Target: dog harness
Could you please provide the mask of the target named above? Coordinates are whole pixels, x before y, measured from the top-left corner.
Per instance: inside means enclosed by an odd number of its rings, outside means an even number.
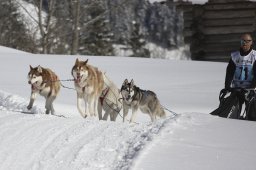
[[[101,105],[103,105],[104,100],[109,91],[109,90],[108,86],[107,88],[103,90],[101,96],[99,97]]]

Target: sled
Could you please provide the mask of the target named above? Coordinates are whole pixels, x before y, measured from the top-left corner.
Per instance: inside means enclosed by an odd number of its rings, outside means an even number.
[[[256,93],[254,89],[231,89],[228,91],[224,89],[222,89],[219,95],[219,99],[220,103],[218,108],[209,114],[214,115],[215,115],[226,118],[239,119],[243,119],[247,120],[256,121]],[[245,109],[244,115],[241,116],[240,113],[242,108],[241,107],[243,103],[239,103],[244,101],[239,101],[239,95],[244,95]],[[229,94],[229,95],[226,94],[230,93]]]
[[[246,111],[246,118],[247,120],[256,121],[256,94],[254,90],[250,92],[252,93],[250,94],[252,95],[248,96],[248,105]]]
[[[237,97],[237,93],[236,91],[232,91],[228,96],[227,90],[225,93],[224,89],[220,91],[219,99],[220,103],[218,108],[209,114],[214,115],[215,115],[226,118],[239,119],[240,119],[240,113],[241,111],[239,98]]]

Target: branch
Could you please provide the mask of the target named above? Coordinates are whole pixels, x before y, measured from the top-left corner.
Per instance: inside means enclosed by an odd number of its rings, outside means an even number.
[[[114,6],[115,7],[110,8],[98,16],[85,23],[84,27],[85,25],[85,27],[88,26],[88,25],[93,23],[97,21],[107,13],[113,10],[117,10],[115,9],[120,8],[120,6],[125,4],[129,2],[129,0],[124,0],[123,2],[119,4]]]
[[[19,6],[20,7],[28,14],[31,19],[32,17],[32,21],[33,19],[38,25],[39,23],[29,12],[21,3],[16,0],[13,1],[17,1],[16,2]]]

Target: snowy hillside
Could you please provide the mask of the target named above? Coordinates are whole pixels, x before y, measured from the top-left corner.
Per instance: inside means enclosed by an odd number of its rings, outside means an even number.
[[[255,136],[256,126],[255,122],[232,120],[212,116],[207,114],[218,106],[218,92],[223,86],[226,63],[218,63],[135,58],[115,57],[65,56],[55,55],[37,55],[15,51],[7,48],[0,47],[1,70],[0,75],[1,79],[0,90],[0,169],[21,170],[64,170],[76,169],[95,170],[116,170],[125,169],[141,170],[160,169],[167,170],[171,169],[178,170],[230,170],[238,170],[242,169],[251,170],[255,169],[256,136]],[[150,117],[142,113],[134,124],[122,123],[120,115],[116,122],[104,121],[99,121],[95,118],[83,119],[78,112],[76,106],[76,94],[73,90],[62,88],[60,94],[54,104],[57,116],[44,115],[44,99],[39,95],[31,112],[26,109],[29,101],[30,87],[27,82],[27,74],[29,70],[29,65],[35,66],[39,65],[50,68],[56,72],[62,80],[71,79],[70,72],[76,58],[83,60],[89,58],[89,62],[103,71],[120,87],[125,78],[133,79],[138,86],[146,90],[153,90],[158,96],[162,104],[167,108],[178,113],[178,117],[168,112],[167,119],[160,119],[154,123],[150,123]],[[61,82],[68,87],[74,87],[73,82]]]

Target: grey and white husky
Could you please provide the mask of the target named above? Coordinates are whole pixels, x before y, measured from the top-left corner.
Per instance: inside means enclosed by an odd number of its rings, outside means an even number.
[[[143,90],[136,86],[135,85],[133,80],[132,79],[129,83],[127,79],[125,79],[123,83],[121,88],[121,92],[123,100],[123,120],[124,122],[130,108],[132,109],[132,115],[130,119],[130,122],[134,122],[137,114],[138,109],[139,109],[144,113],[148,114],[150,117],[152,122],[155,121],[157,116],[160,117],[164,117],[166,116],[165,112],[160,103],[155,93],[149,90]]]

